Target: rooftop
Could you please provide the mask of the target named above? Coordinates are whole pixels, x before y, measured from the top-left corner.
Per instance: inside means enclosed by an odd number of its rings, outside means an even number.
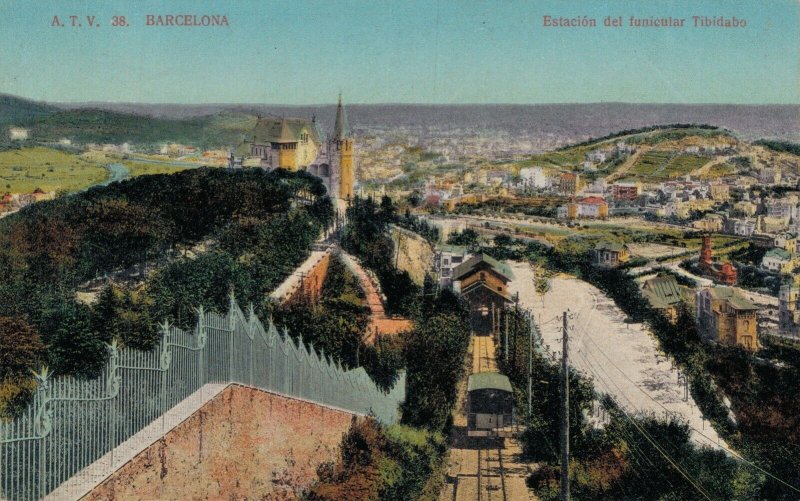
[[[715,299],[727,301],[729,305],[735,309],[742,310],[758,310],[759,308],[745,298],[733,288],[724,286],[717,286],[704,289]]]
[[[664,275],[645,281],[643,285],[643,293],[650,303],[656,308],[666,308],[679,303],[683,300],[683,293],[680,286],[672,275]]]
[[[764,257],[774,257],[782,259],[787,261],[791,259],[791,254],[787,251],[781,248],[775,248],[770,250],[765,253]]]
[[[513,278],[513,274],[510,268],[504,263],[500,262],[488,255],[483,253],[480,253],[475,255],[454,269],[453,279],[458,280],[468,274],[480,264],[485,263],[489,265],[495,272],[503,276],[509,280]]]
[[[467,392],[485,389],[495,389],[509,392],[513,391],[509,380],[507,376],[494,372],[480,372],[469,376]]]
[[[302,118],[278,118],[262,117],[258,119],[255,127],[252,132],[254,142],[261,144],[276,143],[290,143],[300,141],[302,132],[306,132],[309,136],[309,139],[320,145],[322,136],[316,122],[314,121]]]
[[[607,250],[617,252],[621,252],[628,249],[626,244],[615,243],[604,241],[599,243],[595,246],[595,250]]]

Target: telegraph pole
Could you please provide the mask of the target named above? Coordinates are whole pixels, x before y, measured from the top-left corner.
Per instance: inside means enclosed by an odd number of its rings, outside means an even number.
[[[561,444],[561,467],[560,490],[560,497],[561,501],[567,501],[570,499],[569,486],[569,380],[568,341],[569,337],[568,328],[568,310],[563,313],[562,346],[562,360],[561,375],[562,381]]]
[[[531,313],[527,311],[527,315],[529,330],[529,335],[528,380],[528,412],[529,420],[532,413],[532,362],[533,322],[533,318]]]
[[[504,347],[505,362],[508,363],[508,355],[509,351],[508,340],[509,322],[510,312],[508,309],[505,309],[505,336],[503,345]]]

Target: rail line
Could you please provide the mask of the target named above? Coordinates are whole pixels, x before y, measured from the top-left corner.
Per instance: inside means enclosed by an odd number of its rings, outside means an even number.
[[[477,501],[507,501],[505,474],[502,458],[502,449],[495,445],[477,448],[478,465],[477,472]]]
[[[516,459],[520,452],[519,444],[511,439],[498,437],[466,437],[466,419],[463,408],[456,417],[461,419],[463,429],[458,439],[458,445],[451,450],[451,471],[447,487],[442,493],[439,501],[528,501],[530,497],[525,481],[527,473],[524,466]],[[495,360],[495,339],[490,336],[472,336],[470,355],[471,364],[470,373],[491,372],[497,371]],[[465,392],[467,386],[463,383],[459,391]]]

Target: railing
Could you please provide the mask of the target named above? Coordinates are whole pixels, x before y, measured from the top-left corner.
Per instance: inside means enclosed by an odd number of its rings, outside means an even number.
[[[206,385],[240,383],[360,414],[371,414],[384,423],[394,423],[398,417],[398,405],[405,395],[405,380],[403,374],[389,394],[381,392],[362,368],[346,370],[338,363],[300,341],[296,344],[285,332],[281,335],[270,321],[266,329],[251,310],[246,317],[232,298],[228,315],[198,310],[198,322],[191,333],[166,324],[162,325],[163,337],[154,350],[145,352],[110,344],[108,363],[102,376],[93,380],[80,380],[70,377],[50,378],[45,368],[37,377],[39,386],[32,402],[22,414],[12,421],[0,422],[0,499],[25,500],[42,498],[94,463],[107,462],[104,472],[114,472],[125,459],[113,456],[115,448],[148,426],[162,434],[167,430],[164,415],[189,397],[201,393]]]

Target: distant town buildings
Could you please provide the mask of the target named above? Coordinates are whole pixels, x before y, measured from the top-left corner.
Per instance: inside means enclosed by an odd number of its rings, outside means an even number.
[[[762,259],[761,265],[764,270],[777,273],[788,272],[794,267],[794,261],[791,254],[787,251],[781,248],[774,248],[767,251]]]
[[[594,150],[587,153],[586,157],[588,161],[597,163],[601,163],[606,161],[609,155],[606,151],[598,150]]]
[[[725,220],[725,231],[728,233],[739,236],[749,237],[753,235],[756,228],[756,221],[753,219],[746,219],[748,218],[738,219],[730,218]]]
[[[434,271],[438,278],[439,285],[442,287],[451,287],[453,282],[453,271],[472,256],[467,247],[454,245],[440,244],[435,246],[434,261]]]
[[[776,167],[764,167],[759,171],[758,175],[758,179],[761,184],[772,185],[779,184],[781,180],[781,172],[780,168]]]
[[[725,262],[721,264],[714,261],[712,256],[711,239],[711,235],[704,235],[702,238],[702,244],[700,256],[698,264],[700,269],[703,274],[712,278],[716,281],[728,285],[736,285],[738,278],[738,272],[731,262]]]
[[[23,128],[19,127],[10,127],[8,130],[8,137],[13,141],[23,141],[28,139],[29,133],[28,129]]]
[[[724,217],[719,214],[706,214],[702,219],[692,222],[691,226],[695,229],[706,232],[710,232],[714,233],[723,231],[724,225]]]
[[[593,263],[597,266],[607,268],[615,268],[629,261],[630,259],[630,249],[626,244],[622,244],[606,242],[600,242],[595,247],[593,253]]]
[[[534,189],[541,189],[548,188],[550,184],[549,178],[541,167],[527,167],[520,169],[520,177],[525,188]]]
[[[671,275],[663,275],[645,281],[642,287],[642,293],[652,307],[660,312],[673,324],[677,321],[683,302],[686,298],[683,288],[678,284],[676,278]]]
[[[573,196],[578,193],[580,178],[579,174],[569,173],[562,173],[558,179],[558,189],[561,194],[568,196]]]
[[[558,208],[557,215],[562,218],[574,219],[579,218],[604,219],[608,217],[609,213],[608,205],[602,197],[596,196],[592,196],[579,199]]]
[[[758,307],[747,300],[731,287],[716,286],[700,289],[696,295],[696,317],[698,328],[704,339],[732,346],[738,346],[753,351],[758,349],[757,326],[757,315]]]
[[[32,193],[5,193],[0,199],[0,213],[13,211],[34,203],[42,201],[55,199],[56,194],[55,191],[46,192],[40,188],[36,188]]]
[[[625,200],[632,201],[637,199],[639,195],[639,187],[636,183],[622,182],[617,182],[612,185],[612,192],[614,200]]]
[[[712,184],[709,188],[710,195],[715,201],[722,202],[727,202],[730,198],[730,186],[726,184]]]

